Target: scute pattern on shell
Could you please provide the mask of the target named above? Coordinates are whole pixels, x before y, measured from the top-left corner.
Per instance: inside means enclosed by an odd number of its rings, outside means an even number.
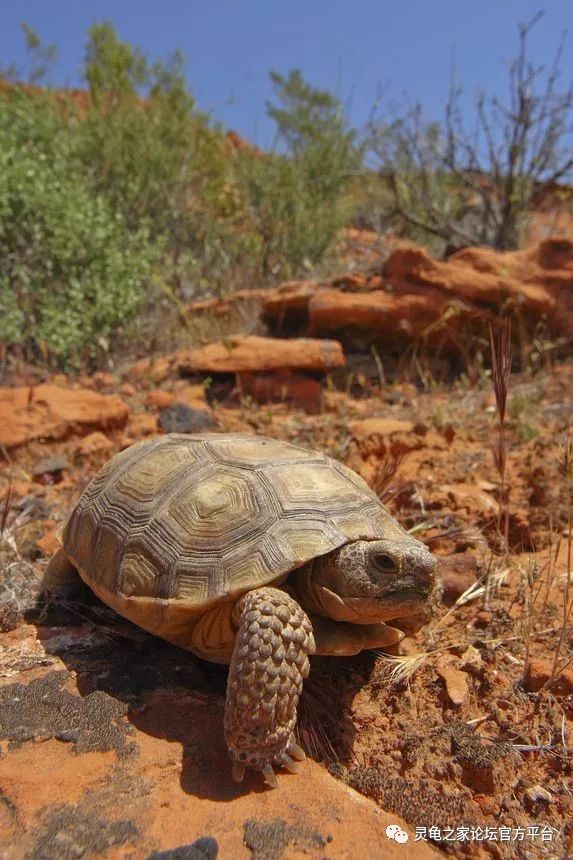
[[[132,446],[105,465],[85,491],[71,515],[64,532],[64,547],[82,574],[112,593],[124,596],[184,600],[196,608],[272,583],[293,569],[354,539],[399,538],[406,535],[359,476],[337,461],[299,446],[262,437],[237,434],[170,435]]]

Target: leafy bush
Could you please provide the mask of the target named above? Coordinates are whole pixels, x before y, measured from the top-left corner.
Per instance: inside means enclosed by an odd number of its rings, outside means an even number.
[[[279,154],[261,153],[248,147],[234,147],[196,106],[186,87],[182,55],[152,63],[140,50],[120,40],[110,24],[96,24],[89,30],[84,73],[89,92],[79,94],[17,85],[0,90],[0,340],[22,346],[28,355],[50,356],[64,363],[95,354],[150,297],[147,285],[154,262],[154,281],[178,304],[204,293],[217,293],[278,275],[296,274],[318,263],[340,226],[348,220],[350,210],[349,181],[361,158],[337,98],[306,83],[296,70],[287,77],[272,73],[277,103],[267,107],[284,150]],[[29,27],[25,31],[30,57],[30,81],[38,83],[54,56],[54,46],[45,47]]]
[[[145,228],[129,231],[120,212],[114,210],[107,199],[90,188],[77,157],[74,123],[58,113],[46,99],[16,91],[0,95],[0,340],[9,344],[20,344],[30,353],[51,355],[62,361],[78,361],[82,356],[95,354],[122,323],[135,313],[142,298],[156,251]]]
[[[112,26],[106,22],[90,28],[86,56],[85,75],[89,88],[88,108],[81,124],[81,159],[94,187],[108,198],[115,209],[121,212],[130,228],[137,228],[144,219],[154,237],[160,237],[164,246],[163,277],[188,298],[210,289],[218,291],[251,252],[252,242],[244,241],[237,226],[244,224],[244,204],[233,171],[234,167],[224,135],[195,106],[193,98],[186,88],[183,56],[177,51],[166,61],[151,62],[135,47],[120,41]]]
[[[298,70],[292,70],[287,77],[271,71],[277,104],[267,103],[267,112],[277,125],[277,140],[286,152],[267,156],[246,152],[238,162],[245,197],[260,244],[262,275],[279,272],[283,275],[293,275],[318,263],[340,227],[349,221],[353,205],[348,194],[351,180],[361,160],[361,154],[355,144],[355,133],[347,127],[341,104],[330,92],[317,89],[308,84]]]
[[[240,171],[251,216],[251,226],[257,238],[260,277],[265,278],[270,275],[289,277],[310,269],[319,262],[340,227],[347,222],[349,213],[341,193],[330,194],[322,188],[314,173],[315,151],[292,157],[269,155],[262,159],[248,154],[241,156]]]

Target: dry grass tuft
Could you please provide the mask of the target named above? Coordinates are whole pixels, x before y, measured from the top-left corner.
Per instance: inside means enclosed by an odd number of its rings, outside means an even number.
[[[382,503],[386,503],[403,488],[405,482],[398,478],[398,474],[406,459],[409,453],[407,449],[403,449],[394,454],[388,453],[378,468],[375,475],[373,488]]]
[[[488,567],[485,573],[475,582],[470,585],[457,599],[444,615],[437,619],[436,623],[427,631],[432,638],[435,633],[445,622],[457,608],[464,605],[485,595],[488,588],[491,596],[506,580],[509,572],[509,568],[504,568],[494,572]]]
[[[409,683],[414,673],[430,659],[436,652],[423,652],[413,655],[392,655],[381,652],[377,652],[382,664],[381,676],[390,686],[402,682]]]
[[[26,509],[12,516],[12,495],[9,489],[4,501],[0,523],[0,630],[11,630],[19,623],[25,611],[34,606],[39,590],[40,579],[35,566],[23,557],[18,544],[18,532],[32,516]]]
[[[496,339],[490,326],[490,338],[492,361],[492,376],[498,415],[497,437],[492,447],[494,461],[500,480],[499,502],[497,528],[499,536],[502,541],[504,560],[509,556],[509,510],[506,481],[507,451],[506,425],[505,424],[507,399],[512,358],[511,343],[511,319],[505,318]],[[486,604],[489,597],[489,593],[486,582]]]
[[[12,501],[12,480],[10,480],[4,501],[2,515],[0,519],[0,547],[1,547],[8,520],[8,516],[10,512]]]
[[[573,436],[569,430],[564,437],[560,445],[558,461],[558,469],[563,482],[566,503],[567,517],[567,569],[565,574],[562,605],[562,620],[560,633],[553,661],[551,675],[540,691],[541,693],[550,686],[561,673],[573,663],[573,657],[561,657],[565,647],[567,635],[571,633],[570,626],[573,609],[572,579],[573,574]]]
[[[494,390],[500,423],[504,424],[512,356],[511,343],[511,322],[510,318],[505,318],[496,339],[490,325],[490,341],[492,357],[492,374]]]

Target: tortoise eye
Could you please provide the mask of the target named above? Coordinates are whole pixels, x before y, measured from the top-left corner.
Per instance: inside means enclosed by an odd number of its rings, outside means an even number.
[[[372,559],[374,566],[383,573],[395,573],[399,571],[399,566],[393,557],[386,553],[377,553]]]

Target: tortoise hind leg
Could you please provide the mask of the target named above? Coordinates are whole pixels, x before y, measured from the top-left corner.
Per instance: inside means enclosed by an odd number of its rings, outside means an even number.
[[[297,708],[304,678],[308,677],[309,665],[308,655],[314,653],[315,647],[311,624],[305,612],[287,593],[275,588],[260,588],[246,594],[235,607],[235,614],[239,619],[239,626],[229,672],[225,716],[225,737],[233,763],[233,776],[238,781],[242,780],[246,766],[261,770],[268,785],[276,788],[278,784],[272,765],[282,766],[294,773],[298,768],[296,760],[304,760],[304,752],[294,743],[293,734],[297,717]]]
[[[61,591],[78,585],[79,576],[77,571],[68,556],[63,547],[61,547],[50,560],[42,578],[42,591]]]

